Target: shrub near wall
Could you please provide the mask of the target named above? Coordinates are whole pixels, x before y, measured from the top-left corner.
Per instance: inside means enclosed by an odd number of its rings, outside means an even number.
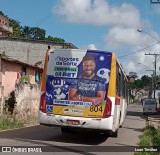
[[[40,89],[35,84],[34,86],[30,84],[20,83],[17,87],[15,93],[16,102],[15,107],[13,113],[14,119],[19,122],[22,122],[28,124],[36,124],[38,121],[38,111],[39,107],[40,93]]]

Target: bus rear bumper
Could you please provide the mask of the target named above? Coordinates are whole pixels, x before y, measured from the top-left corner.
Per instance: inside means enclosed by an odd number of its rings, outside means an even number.
[[[66,116],[50,114],[42,113],[44,112],[39,111],[39,123],[42,125],[51,126],[68,127],[85,128],[92,129],[105,130],[109,130],[114,131],[113,124],[113,116],[111,116],[108,118],[86,118],[80,117]],[[78,124],[74,124],[74,125],[69,123],[68,125],[68,120],[70,121],[74,121],[79,122]]]

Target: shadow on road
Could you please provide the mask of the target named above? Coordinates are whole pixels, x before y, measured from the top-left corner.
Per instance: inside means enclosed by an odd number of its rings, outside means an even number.
[[[142,117],[143,115],[143,113],[142,112],[132,111],[127,111],[127,115],[130,116],[138,116]]]
[[[106,135],[102,134],[97,134],[85,133],[79,134],[81,133],[69,134],[62,134],[60,130],[60,128],[52,127],[38,126],[35,126],[31,127],[25,128],[13,130],[8,131],[0,132],[0,138],[7,139],[21,139],[34,141],[35,140],[41,141],[56,142],[72,143],[78,144],[93,145],[97,145],[102,143],[106,141],[108,138]]]
[[[91,153],[88,152],[92,152],[93,148],[93,146],[82,146],[78,145],[80,146],[66,145],[68,146],[61,145],[57,145],[48,143],[44,141],[43,142],[28,140],[30,139],[15,139],[17,140],[25,143],[27,142],[31,143],[35,142],[34,143],[35,148],[37,146],[41,147],[46,146],[43,148],[47,151],[45,152],[69,152],[81,154],[84,155],[82,154],[91,155],[95,155],[97,154]]]
[[[61,142],[70,143],[80,144],[91,145],[97,145],[102,143],[106,141],[109,138],[106,135],[102,134],[60,134],[55,137],[51,137],[48,139],[46,140],[51,141]]]
[[[142,128],[135,128],[123,127],[123,128],[127,129],[131,129],[135,131],[140,132],[141,132],[142,134],[143,130]]]

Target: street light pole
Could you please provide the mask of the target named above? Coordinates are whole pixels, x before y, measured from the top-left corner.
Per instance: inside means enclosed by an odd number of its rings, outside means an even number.
[[[156,68],[157,56],[160,55],[160,54],[154,54],[156,53],[151,54],[149,53],[150,54],[145,53],[145,55],[154,55],[155,56],[154,69],[154,100],[155,98],[156,85]]]
[[[153,81],[154,81],[154,78],[153,77],[154,77],[155,73],[154,73],[155,71],[151,69],[147,66],[142,63],[138,62],[138,64],[140,64],[146,67],[146,68],[148,68],[149,70],[146,70],[146,71],[153,71],[153,75],[152,76],[151,92],[153,91],[153,84],[155,83]],[[150,93],[149,93],[150,94]],[[152,94],[152,93],[151,94]],[[154,96],[155,96],[155,95]]]
[[[154,86],[153,87],[154,81],[154,74],[155,76],[154,70],[150,70],[152,69],[148,70],[145,71],[152,71],[154,73],[151,75],[152,77],[151,90],[151,94],[149,95],[152,95],[152,93]]]
[[[160,40],[159,40],[147,32],[141,29],[137,29],[138,32],[144,32],[145,33],[159,42],[160,42]]]
[[[151,53],[147,54],[145,52],[145,55],[154,55],[155,56],[154,69],[154,100],[155,98],[156,84],[156,68],[157,56],[160,55],[160,54],[154,54],[156,53],[152,54],[149,54]],[[159,42],[160,42],[160,40],[159,40],[147,32],[141,29],[137,29],[138,32],[144,32],[145,33]]]

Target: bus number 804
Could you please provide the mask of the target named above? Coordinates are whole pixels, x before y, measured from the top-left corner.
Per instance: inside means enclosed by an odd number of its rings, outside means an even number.
[[[102,111],[102,106],[101,106],[95,105],[97,106],[90,106],[90,112],[98,112],[98,111],[102,112],[103,110]]]

